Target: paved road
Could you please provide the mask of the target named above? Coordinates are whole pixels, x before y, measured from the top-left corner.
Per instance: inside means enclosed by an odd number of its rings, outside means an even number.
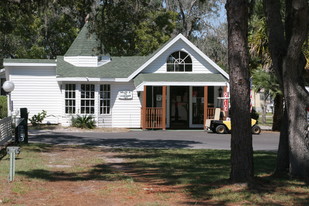
[[[154,148],[177,149],[181,148],[202,149],[230,149],[230,134],[222,135],[200,131],[135,131],[111,133],[101,132],[76,132],[50,131],[39,130],[41,131],[31,131],[29,137],[29,142],[36,142],[53,144],[76,145],[103,146],[101,147],[130,148]],[[263,132],[259,135],[253,135],[253,146],[254,150],[276,151],[278,146],[279,138],[279,133],[267,132]]]

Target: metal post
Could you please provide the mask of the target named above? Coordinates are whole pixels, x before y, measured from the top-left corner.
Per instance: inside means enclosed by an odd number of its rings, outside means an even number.
[[[11,183],[14,179],[15,173],[15,155],[20,153],[20,148],[18,147],[13,146],[11,147],[7,147],[7,151],[10,155],[10,167],[9,176],[9,180]]]
[[[15,170],[15,152],[10,152],[10,167],[9,176],[9,180],[10,182],[14,180]]]

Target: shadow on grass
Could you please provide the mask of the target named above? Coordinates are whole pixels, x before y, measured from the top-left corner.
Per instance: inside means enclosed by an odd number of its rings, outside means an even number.
[[[52,171],[43,169],[39,169],[28,171],[20,171],[16,173],[20,175],[26,176],[33,179],[40,179],[48,181],[78,181],[95,180],[114,181],[123,180],[127,180],[131,178],[130,176],[125,175],[121,173],[116,173],[110,170],[107,166],[103,165],[98,165],[97,168],[90,171],[84,172],[74,172],[56,171]]]
[[[286,181],[277,180],[269,176],[274,169],[276,154],[267,152],[255,152],[254,156],[255,174],[261,176],[245,187],[233,190],[233,186],[228,179],[230,171],[230,151],[220,150],[200,150],[178,149],[102,149],[82,146],[84,147],[74,147],[82,150],[87,149],[102,153],[112,153],[112,157],[126,160],[121,162],[105,162],[101,164],[95,164],[85,170],[76,172],[65,171],[56,171],[45,169],[38,169],[27,171],[19,171],[18,174],[29,178],[40,179],[48,181],[75,181],[98,180],[108,181],[131,180],[135,182],[141,182],[155,185],[178,186],[187,194],[191,197],[201,202],[186,202],[185,205],[204,205],[203,202],[211,199],[215,196],[218,198],[213,205],[225,205],[233,201],[228,199],[238,197],[229,197],[233,195],[245,198],[252,198],[253,195],[260,196],[267,195],[277,190],[277,188],[285,185]],[[34,152],[64,151],[71,146],[56,147],[45,145],[40,145],[30,149]],[[254,205],[263,205],[267,204],[276,205],[270,200],[266,200],[259,204],[258,202]],[[300,203],[300,205],[309,200],[304,198],[300,199],[295,198],[296,203]],[[300,187],[295,183],[291,183],[290,187]],[[298,195],[304,195],[301,190]],[[292,195],[297,192],[291,191]]]

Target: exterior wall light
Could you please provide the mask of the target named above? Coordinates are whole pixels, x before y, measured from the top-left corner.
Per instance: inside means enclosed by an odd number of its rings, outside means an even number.
[[[14,83],[11,81],[5,81],[2,87],[4,91],[9,93],[13,91],[15,87]]]
[[[7,116],[12,116],[13,110],[13,103],[11,99],[11,93],[15,88],[15,86],[13,82],[11,81],[5,81],[2,87],[4,91],[8,93],[8,101],[9,115]]]

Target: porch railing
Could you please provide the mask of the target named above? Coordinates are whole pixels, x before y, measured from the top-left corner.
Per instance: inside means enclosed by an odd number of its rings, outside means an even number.
[[[207,115],[208,114],[206,119],[214,119],[215,113],[215,109],[217,108],[211,108],[209,107],[207,111]]]
[[[145,112],[145,116],[144,125],[146,129],[151,129],[149,128],[156,129],[161,129],[163,128],[162,121],[163,114],[162,113],[163,109],[160,107],[148,107],[144,110]]]
[[[141,119],[142,121],[142,125],[144,125],[144,127],[142,128],[149,129],[162,129],[163,127],[163,109],[160,107],[146,107],[146,109],[145,110],[141,109],[142,110],[142,114],[141,112],[143,118]],[[208,108],[207,110],[208,118],[206,119],[213,119],[215,115],[215,108]]]

